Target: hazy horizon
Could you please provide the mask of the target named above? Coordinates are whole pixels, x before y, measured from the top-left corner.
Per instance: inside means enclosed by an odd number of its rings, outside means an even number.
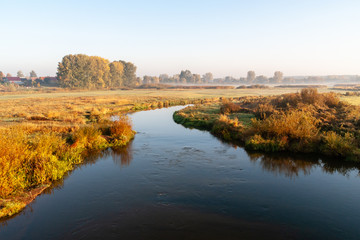
[[[272,76],[275,71],[282,71],[285,76],[314,75],[360,75],[360,47],[360,17],[358,13],[360,9],[360,1],[352,0],[287,1],[283,0],[271,1],[188,1],[81,1],[73,2],[68,0],[59,2],[39,1],[10,1],[4,0],[2,6],[0,26],[2,30],[0,49],[0,72],[15,74],[20,69],[26,75],[33,69],[39,76],[55,75],[58,63],[64,55],[81,53],[100,56],[111,60],[124,60],[133,62],[137,67],[137,75],[179,74],[181,70],[188,69],[194,73],[202,74],[212,72],[215,78],[224,76],[245,77],[248,70],[254,70],[257,75]]]

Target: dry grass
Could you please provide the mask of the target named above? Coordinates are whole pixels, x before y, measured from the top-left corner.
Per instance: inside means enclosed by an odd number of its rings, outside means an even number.
[[[350,104],[360,106],[360,96],[341,96],[341,100],[346,102]]]

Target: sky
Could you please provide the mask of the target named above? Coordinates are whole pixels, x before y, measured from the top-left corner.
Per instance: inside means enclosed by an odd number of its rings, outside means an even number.
[[[285,76],[310,75],[360,75],[360,0],[354,0],[172,0],[130,0],[98,0],[70,0],[53,1],[43,0],[0,0],[0,71],[16,75],[17,70],[22,70],[27,75],[32,69],[40,76],[55,76],[58,63],[68,54],[83,54],[100,56],[111,61],[122,60],[133,62],[137,67],[137,75],[158,75],[164,73],[172,75],[186,69],[199,74],[211,72],[217,77],[232,76],[237,78],[246,76],[247,71],[254,70],[256,74],[271,77],[275,71],[282,71]]]

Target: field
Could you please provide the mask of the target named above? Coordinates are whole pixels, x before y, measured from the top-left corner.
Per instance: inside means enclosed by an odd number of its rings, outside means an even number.
[[[131,111],[148,106],[158,107],[159,102],[172,105],[177,104],[181,102],[186,103],[198,99],[210,99],[222,97],[230,98],[248,96],[260,96],[277,95],[285,93],[301,91],[300,89],[288,88],[271,88],[267,89],[205,89],[175,90],[171,89],[159,90],[138,89],[134,90],[94,91],[55,91],[32,93],[17,92],[13,93],[0,94],[0,125],[7,125],[11,123],[28,122],[33,122],[37,120],[37,124],[42,119],[48,123],[52,122],[56,125],[69,125],[69,123],[85,123],[86,121],[83,116],[91,114],[108,114]],[[353,96],[349,97],[344,97],[346,101],[355,104],[360,104],[360,97]],[[325,92],[329,90],[320,88],[319,92]]]

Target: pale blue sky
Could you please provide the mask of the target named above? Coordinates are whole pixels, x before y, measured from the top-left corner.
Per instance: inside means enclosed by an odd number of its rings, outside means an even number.
[[[81,53],[100,56],[112,60],[122,59],[133,62],[138,68],[138,75],[157,75],[161,73],[175,74],[184,69],[188,69],[195,73],[213,72],[216,77],[229,75],[235,77],[245,76],[248,70],[255,70],[258,75],[262,74],[270,76],[278,69],[288,75],[360,74],[360,0],[205,0],[179,1],[151,0],[113,1],[109,0],[95,1],[80,1],[0,0],[0,71],[15,74],[19,69],[26,73],[33,69],[40,75],[55,75],[58,62],[67,54]]]

